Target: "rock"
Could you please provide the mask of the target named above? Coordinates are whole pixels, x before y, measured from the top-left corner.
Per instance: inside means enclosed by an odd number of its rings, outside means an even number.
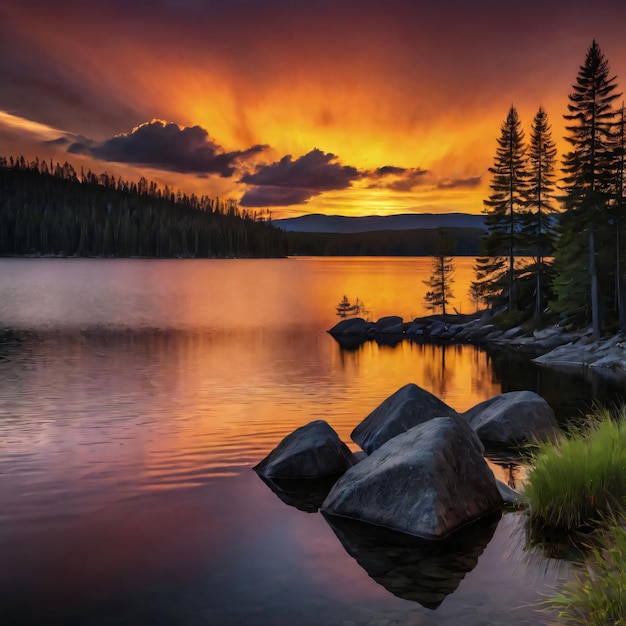
[[[501,394],[481,403],[467,411],[463,415],[482,441],[507,444],[517,444],[528,441],[552,439],[559,429],[552,409],[542,397],[532,391],[518,391]]]
[[[505,331],[502,336],[503,339],[511,339],[520,335],[523,333],[523,329],[521,326],[517,326],[512,328]]]
[[[555,335],[561,335],[561,329],[556,326],[551,326],[541,329],[536,329],[532,332],[535,339],[541,340],[546,339]]]
[[[351,438],[364,450],[369,454],[390,439],[417,425],[436,417],[457,415],[456,411],[427,391],[414,384],[410,383],[397,391],[385,400],[360,423],[351,433]]]
[[[428,330],[428,334],[432,337],[436,338],[446,331],[448,327],[445,323],[438,321],[434,321],[430,326]]]
[[[356,318],[345,319],[341,321],[328,331],[331,335],[354,335],[365,334],[372,327],[372,323],[364,320],[363,318],[355,317]]]
[[[521,496],[519,492],[512,488],[508,485],[501,481],[496,479],[496,485],[499,493],[503,500],[505,504],[519,504],[521,500]]]
[[[322,420],[317,420],[297,429],[292,433],[286,436],[272,452],[253,468],[257,473],[266,478],[318,478],[343,472],[357,462],[349,448],[340,440],[337,434],[328,423]]]
[[[481,341],[485,339],[485,337],[495,330],[495,326],[492,324],[482,324],[484,325],[477,326],[473,328],[470,333],[466,335],[466,338],[473,341]]]
[[[425,327],[423,323],[419,322],[412,322],[406,330],[406,334],[413,335],[424,335],[424,329]]]
[[[438,417],[417,426],[390,440],[357,465],[349,469],[335,484],[322,506],[323,513],[362,521],[427,539],[443,539],[457,528],[497,510],[503,503],[492,472],[479,450],[479,446],[461,417]]]
[[[374,324],[373,327],[374,332],[386,334],[389,333],[398,334],[402,334],[404,329],[403,326],[403,318],[398,316],[389,316],[378,319]]]

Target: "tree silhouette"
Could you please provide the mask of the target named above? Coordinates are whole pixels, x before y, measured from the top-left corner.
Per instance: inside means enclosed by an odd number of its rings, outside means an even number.
[[[528,185],[527,161],[524,135],[516,109],[512,106],[502,126],[494,160],[494,166],[488,169],[492,175],[490,187],[491,193],[488,199],[484,200],[486,219],[487,234],[483,242],[485,255],[477,260],[476,269],[476,286],[487,299],[506,290],[508,294],[508,305],[511,312],[517,307],[515,289],[515,268],[514,259],[517,249]]]
[[[564,116],[568,123],[566,139],[571,146],[571,151],[564,155],[563,165],[566,208],[561,221],[562,235],[557,253],[560,278],[556,285],[561,310],[583,310],[590,314],[594,336],[599,336],[601,331],[600,290],[598,263],[602,265],[601,274],[606,277],[614,273],[615,261],[603,246],[604,260],[597,253],[598,241],[607,240],[611,200],[615,197],[619,152],[616,129],[618,112],[612,103],[621,95],[616,92],[615,76],[611,76],[609,66],[595,39],[587,52],[585,62],[580,68],[573,91],[569,96],[568,114]],[[581,258],[588,259],[587,299],[581,292],[580,283],[573,285],[569,279],[573,270],[581,273]]]
[[[522,228],[522,247],[534,251],[534,261],[522,268],[522,272],[534,274],[535,282],[535,318],[539,318],[545,305],[551,265],[545,258],[553,254],[555,239],[555,214],[556,210],[554,206],[556,146],[552,138],[551,129],[546,112],[540,107],[532,123],[528,150],[529,176],[526,206],[527,210]]]
[[[444,229],[439,228],[437,238],[437,254],[432,257],[431,275],[429,280],[423,281],[429,289],[424,297],[425,303],[428,309],[434,311],[440,308],[442,314],[446,315],[446,307],[453,296],[451,287],[454,282],[453,276],[455,271],[453,258],[449,256],[454,247],[454,242],[449,238]]]

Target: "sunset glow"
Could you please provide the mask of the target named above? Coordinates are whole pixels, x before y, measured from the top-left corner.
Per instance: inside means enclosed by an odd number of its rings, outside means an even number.
[[[270,208],[276,217],[318,212],[352,215],[450,211],[480,212],[488,191],[489,171],[501,122],[513,102],[527,130],[540,104],[546,109],[563,153],[563,119],[570,89],[591,39],[597,38],[619,80],[626,74],[626,46],[619,30],[626,18],[626,7],[614,1],[553,3],[546,7],[534,1],[515,7],[493,2],[446,3],[446,8],[398,0],[383,5],[373,2],[258,2],[216,3],[186,0],[151,3],[148,14],[143,2],[114,0],[99,10],[97,21],[88,17],[78,2],[67,0],[53,6],[37,0],[7,6],[2,26],[0,133],[4,154],[53,157],[133,179],[143,175],[189,192],[232,198],[251,209]],[[138,159],[134,129],[158,119],[180,128],[180,149],[195,165],[182,167],[177,159]],[[297,166],[314,151],[314,175],[296,183],[291,170],[275,171],[270,184],[256,174],[288,157]],[[183,131],[197,127],[206,135],[190,145]],[[111,145],[112,138],[126,134],[135,145]],[[228,162],[228,170],[217,170],[206,155]],[[395,175],[379,175],[384,168],[393,168]],[[200,167],[195,160],[200,152],[205,156]]]

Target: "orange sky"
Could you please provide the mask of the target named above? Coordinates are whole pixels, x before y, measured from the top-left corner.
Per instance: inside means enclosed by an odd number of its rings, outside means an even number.
[[[514,103],[527,130],[540,104],[548,111],[557,141],[562,137],[567,98],[589,45],[595,36],[619,81],[626,73],[626,3],[616,0],[507,3],[494,1],[429,3],[412,0],[157,0],[112,0],[96,9],[77,0],[0,2],[0,135],[1,153],[48,156],[135,179],[141,175],[191,191],[234,198],[252,210],[269,207],[275,217],[321,212],[349,215],[439,211],[480,212],[488,191],[489,173],[501,122]]]

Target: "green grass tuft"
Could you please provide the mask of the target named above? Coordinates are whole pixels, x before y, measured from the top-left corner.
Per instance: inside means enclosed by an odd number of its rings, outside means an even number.
[[[538,444],[532,453],[532,466],[525,489],[525,497],[529,505],[531,521],[534,525],[550,531],[570,531],[598,524],[601,520],[623,511],[624,498],[626,494],[626,407],[622,407],[616,417],[612,417],[608,409],[598,408],[585,426],[568,436],[563,435],[557,441]]]
[[[561,592],[545,604],[559,611],[559,623],[574,626],[578,625],[591,626],[626,626],[626,531],[622,525],[613,522],[600,536],[596,543],[596,547],[591,548],[584,567],[579,570],[574,580],[566,584]]]

